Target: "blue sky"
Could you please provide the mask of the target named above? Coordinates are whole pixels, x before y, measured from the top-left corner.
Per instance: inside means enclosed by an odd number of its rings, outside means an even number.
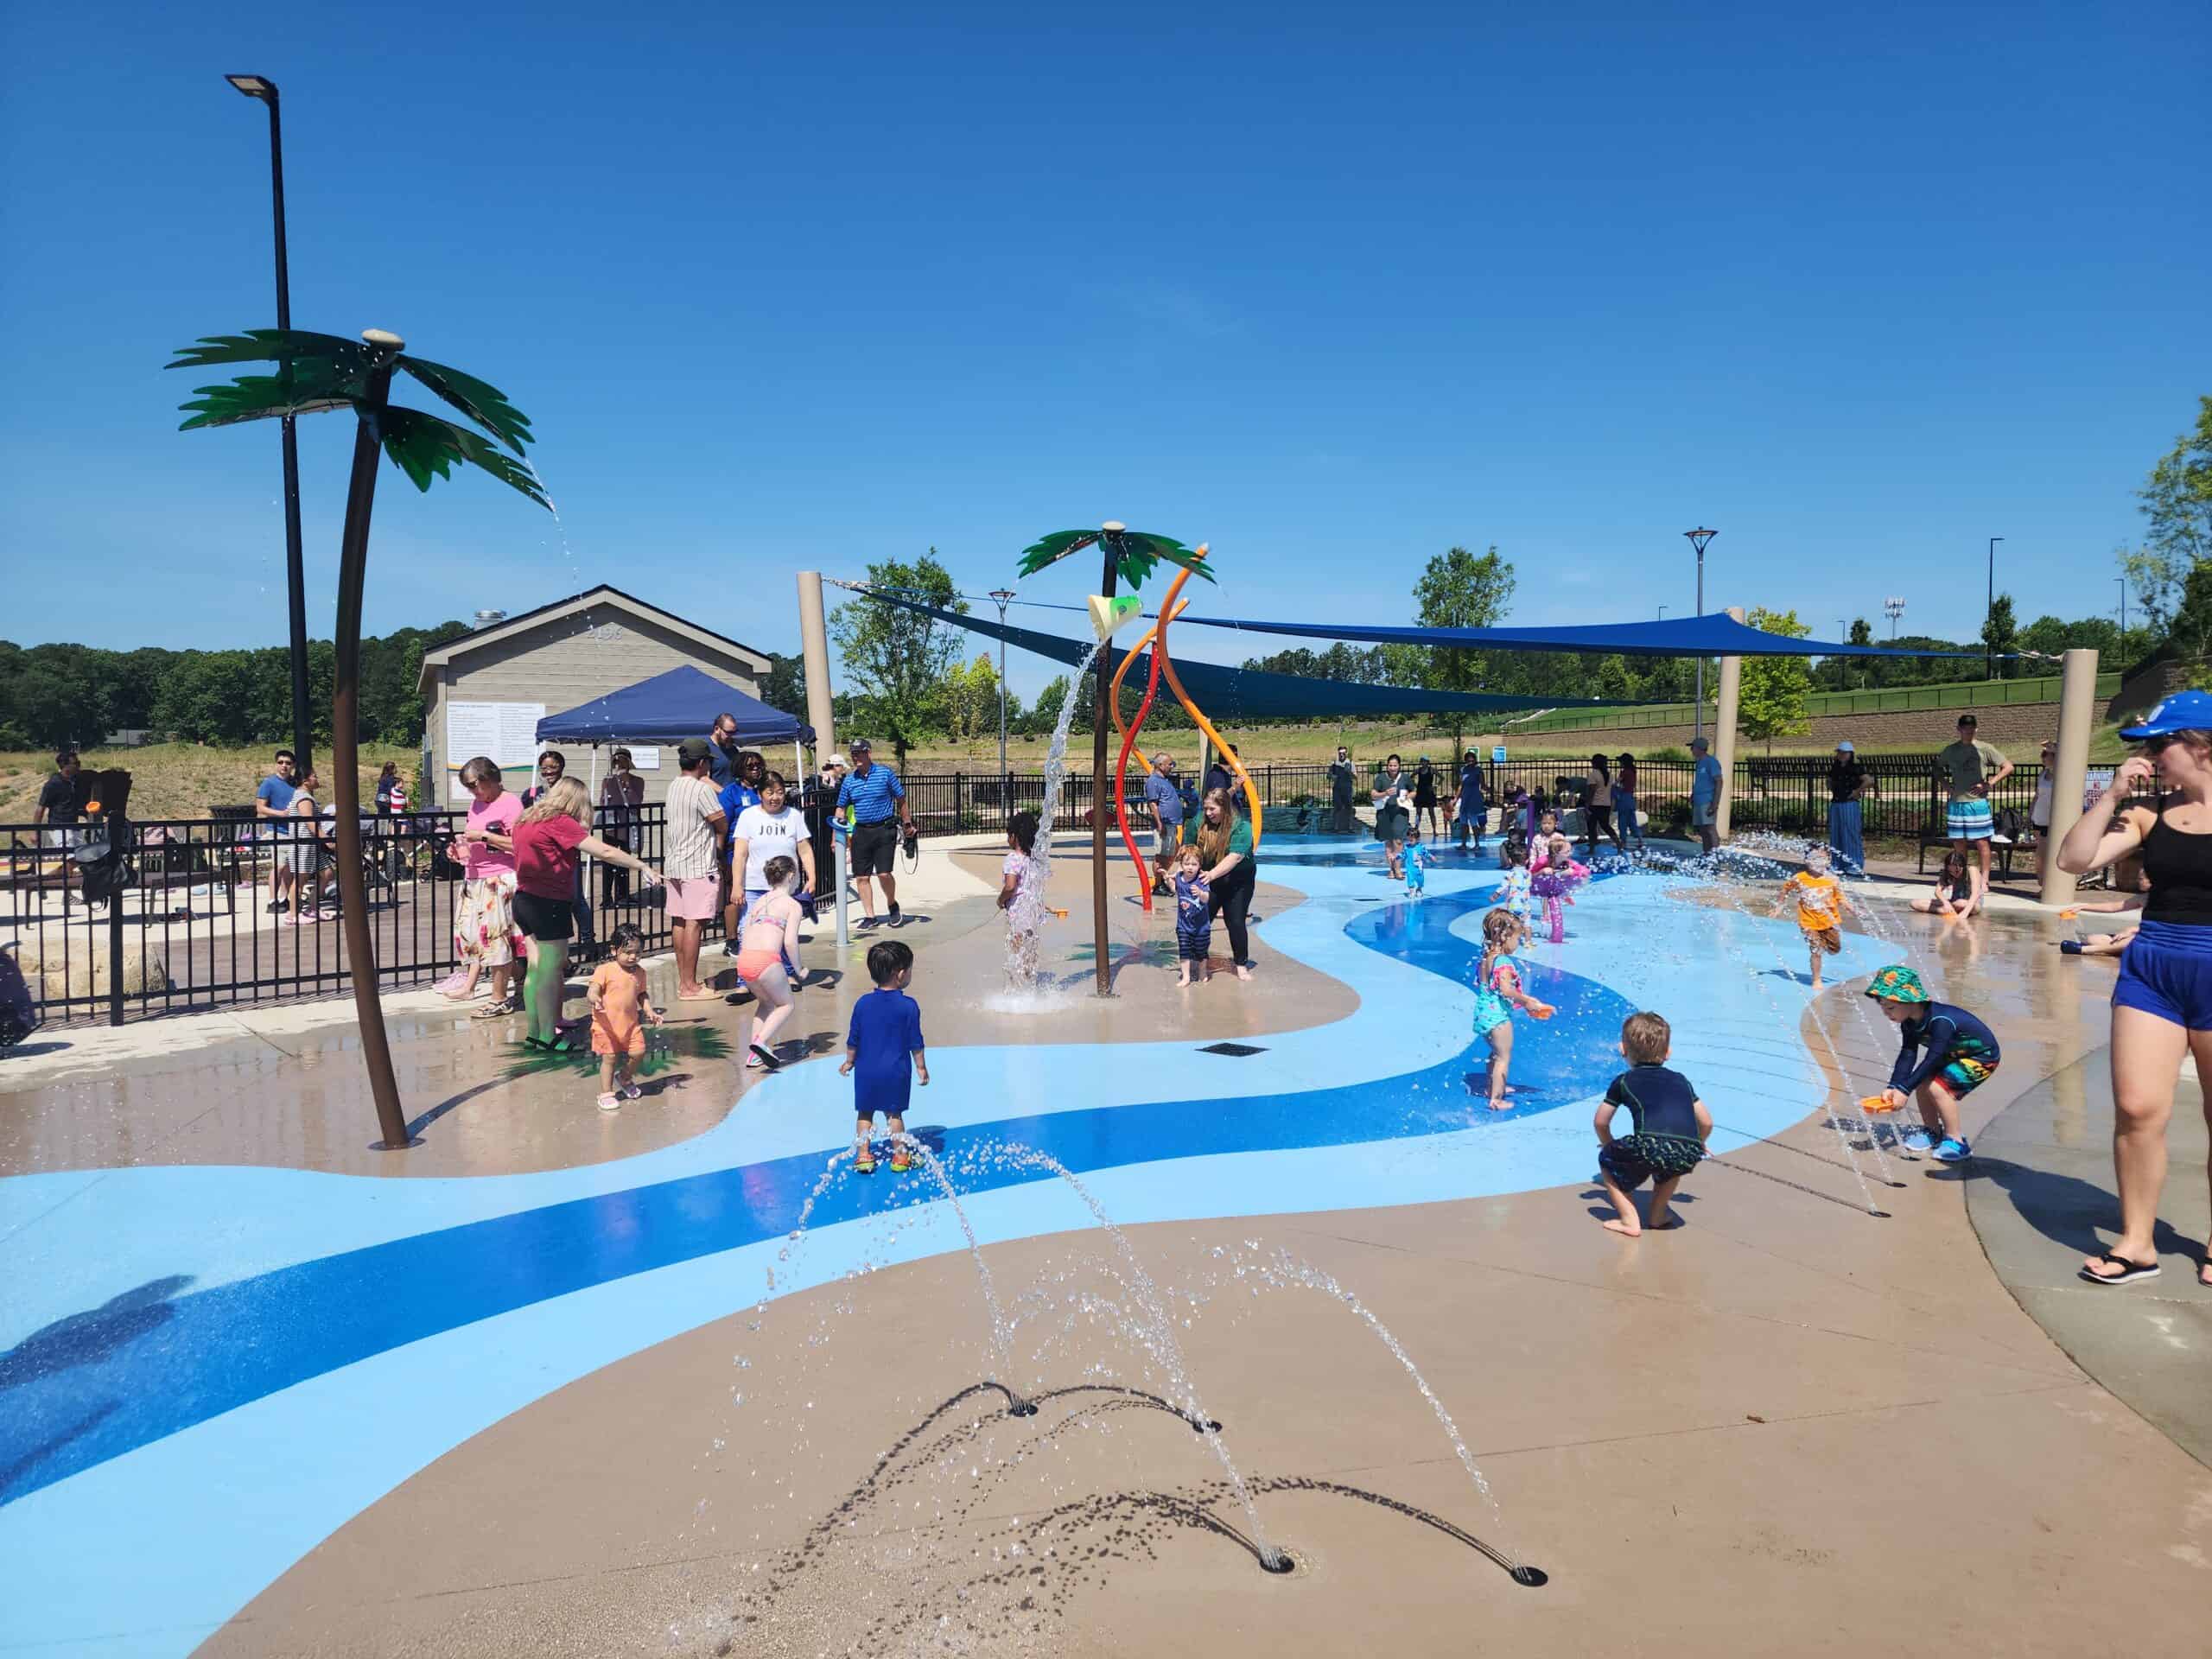
[[[295,321],[338,333],[379,325],[503,386],[534,418],[559,524],[478,475],[416,493],[388,468],[379,493],[366,612],[371,629],[536,604],[606,579],[762,647],[795,647],[794,570],[845,574],[935,544],[965,588],[995,586],[1035,533],[1112,517],[1214,546],[1228,613],[1407,620],[1421,563],[1448,544],[1500,545],[1522,577],[1513,622],[1607,620],[1691,608],[1687,526],[1713,524],[1708,601],[1796,607],[1821,634],[1903,593],[1908,627],[1966,635],[1979,626],[1986,537],[2024,616],[2113,608],[2112,550],[2138,531],[2133,491],[2212,387],[2206,331],[2212,12],[2156,2],[2132,7],[1596,5],[1552,19],[1522,7],[994,8],[779,10],[657,5],[8,8],[0,12],[0,520],[10,639],[182,646],[280,641],[283,556],[274,427],[178,434],[175,407],[200,377],[160,372],[170,346],[271,319],[265,122],[219,75],[263,72],[283,88]],[[312,626],[327,634],[350,430],[331,416],[302,423]],[[1042,598],[1079,599],[1084,577],[1065,569],[1033,583]]]

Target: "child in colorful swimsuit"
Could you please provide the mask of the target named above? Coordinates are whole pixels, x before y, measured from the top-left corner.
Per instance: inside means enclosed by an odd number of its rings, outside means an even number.
[[[611,958],[596,968],[588,987],[593,1053],[600,1057],[601,1089],[596,1103],[601,1111],[615,1112],[625,1099],[636,1099],[642,1092],[634,1080],[638,1064],[645,1051],[645,1023],[660,1026],[664,1016],[652,1005],[644,972],[639,964],[644,938],[641,928],[626,923],[614,929],[610,939]]]
[[[1211,885],[1205,874],[1204,857],[1194,844],[1180,848],[1173,888],[1176,903],[1176,930],[1180,987],[1188,987],[1195,978],[1202,982],[1210,978]]]
[[[798,951],[800,907],[795,895],[798,875],[797,861],[786,854],[769,858],[761,872],[768,890],[753,895],[744,907],[736,972],[754,996],[754,1027],[745,1066],[747,1070],[775,1071],[783,1064],[775,1054],[774,1037],[793,1011],[795,991],[803,984],[804,975]]]
[[[1865,994],[1878,1000],[1885,1014],[1900,1027],[1901,1051],[1884,1096],[1891,1110],[1903,1106],[1909,1096],[1920,1103],[1924,1128],[1907,1133],[1904,1144],[1911,1150],[1931,1150],[1939,1161],[1959,1162],[1971,1156],[1971,1145],[1963,1138],[1959,1102],[1994,1072],[2000,1058],[1998,1040],[1984,1022],[1961,1008],[1933,1001],[1915,969],[1900,965],[1883,968],[1875,974]]]
[[[1526,921],[1503,908],[1491,910],[1484,921],[1484,950],[1477,970],[1472,1026],[1475,1033],[1487,1039],[1491,1051],[1488,1069],[1488,1106],[1492,1111],[1507,1109],[1505,1096],[1512,1090],[1506,1079],[1513,1046],[1512,1009],[1517,1007],[1540,1020],[1550,1018],[1554,1008],[1524,991],[1519,968],[1510,953],[1527,937]]]
[[[1425,895],[1425,874],[1430,855],[1422,844],[1417,842],[1409,844],[1406,859],[1406,893],[1408,899],[1417,899]]]
[[[1506,838],[1502,856],[1508,872],[1502,893],[1502,907],[1526,927],[1531,913],[1532,875],[1529,867],[1529,853],[1526,843],[1516,834]]]
[[[1564,836],[1555,835],[1549,839],[1545,863],[1531,875],[1531,893],[1542,900],[1550,943],[1557,944],[1564,942],[1563,906],[1573,903],[1572,891],[1587,879],[1590,870],[1573,858],[1572,845]]]
[[[1821,989],[1824,956],[1840,953],[1842,948],[1840,924],[1845,908],[1855,909],[1837,877],[1830,872],[1830,852],[1825,843],[1807,847],[1805,868],[1784,880],[1777,903],[1777,912],[1794,899],[1797,908],[1796,920],[1808,945],[1810,962],[1810,987],[1815,991]]]

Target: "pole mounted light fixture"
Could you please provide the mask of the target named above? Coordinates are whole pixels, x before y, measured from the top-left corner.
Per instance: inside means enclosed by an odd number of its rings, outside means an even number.
[[[278,93],[274,83],[261,76],[250,74],[229,74],[224,78],[236,89],[244,95],[268,101],[275,101]]]
[[[1985,619],[1985,638],[1986,679],[1994,678],[1993,623],[1994,611],[1993,574],[1995,546],[2005,538],[2002,537],[1988,537],[1987,588]]]
[[[1000,640],[998,674],[999,769],[1002,784],[1007,774],[1007,737],[1006,640],[1002,632]],[[993,589],[988,595],[997,605],[1001,626],[1004,629],[1007,606],[1016,596],[1014,590],[1008,588]]]
[[[1682,532],[1693,545],[1696,556],[1696,610],[1700,618],[1704,614],[1702,571],[1707,544],[1719,533],[1712,529],[1700,527]],[[1703,737],[1703,717],[1705,683],[1705,658],[1700,655],[1696,661],[1695,708],[1695,734]]]

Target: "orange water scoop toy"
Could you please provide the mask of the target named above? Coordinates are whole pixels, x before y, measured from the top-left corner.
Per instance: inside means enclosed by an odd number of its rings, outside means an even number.
[[[1899,1109],[1885,1094],[1876,1094],[1861,1097],[1859,1103],[1862,1110],[1870,1115],[1883,1115],[1891,1113]]]

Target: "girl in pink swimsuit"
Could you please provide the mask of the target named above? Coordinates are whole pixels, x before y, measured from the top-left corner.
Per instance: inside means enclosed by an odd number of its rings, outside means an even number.
[[[793,1010],[795,992],[804,978],[798,955],[800,909],[791,890],[798,867],[791,857],[780,855],[768,861],[763,870],[769,891],[746,909],[735,970],[755,997],[755,1024],[746,1067],[751,1070],[777,1071],[782,1065],[774,1053],[774,1037]]]

